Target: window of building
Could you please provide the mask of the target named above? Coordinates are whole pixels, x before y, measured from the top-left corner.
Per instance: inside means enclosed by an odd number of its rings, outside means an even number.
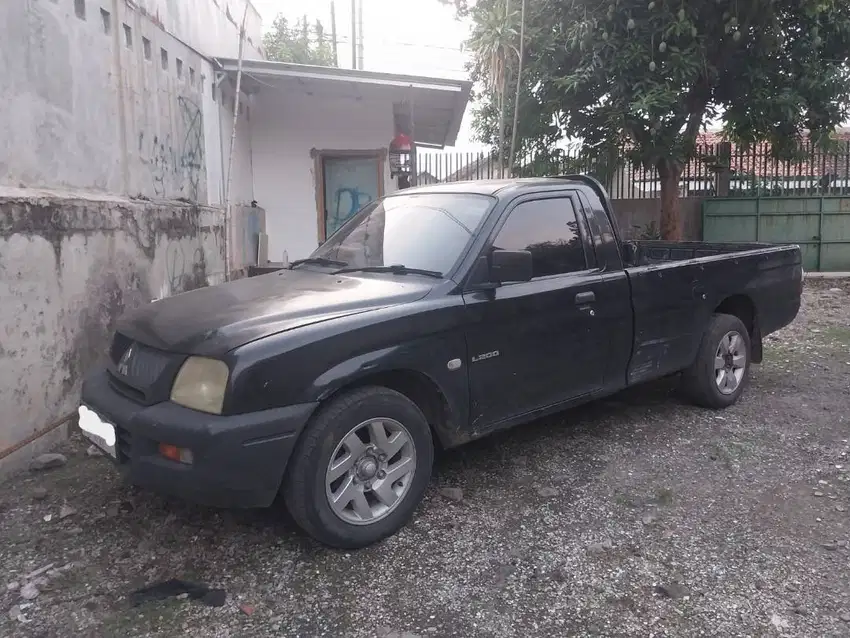
[[[567,198],[555,198],[523,202],[514,208],[494,241],[493,248],[508,250],[527,250],[532,253],[533,267],[533,277],[537,278],[586,270],[588,266],[579,230],[577,216],[571,200]]]

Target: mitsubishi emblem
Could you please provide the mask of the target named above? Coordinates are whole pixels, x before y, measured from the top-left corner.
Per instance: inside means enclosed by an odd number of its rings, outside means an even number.
[[[124,376],[128,376],[129,372],[129,364],[132,357],[134,353],[134,344],[131,344],[129,348],[125,352],[120,359],[117,367],[118,373]]]

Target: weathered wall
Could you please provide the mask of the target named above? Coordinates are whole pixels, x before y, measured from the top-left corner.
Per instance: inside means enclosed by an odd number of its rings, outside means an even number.
[[[249,0],[126,0],[138,7],[141,12],[150,17],[167,31],[175,35],[205,55],[237,58],[239,43],[238,34],[247,3],[246,38],[244,56],[248,59],[261,59],[262,23],[261,16]]]
[[[306,257],[318,246],[318,234],[316,204],[316,178],[311,150],[373,150],[385,148],[393,136],[393,107],[389,100],[374,102],[365,100],[343,99],[330,100],[312,96],[269,90],[254,95],[251,111],[251,143],[254,198],[265,208],[270,261],[280,261],[285,250],[290,260]],[[384,188],[387,193],[395,188],[395,180],[390,179],[388,163],[385,162]],[[346,125],[333,125],[342,122]]]
[[[0,189],[0,392],[0,457],[12,446],[19,445],[75,410],[82,375],[107,348],[115,321],[126,310],[165,296],[224,280],[222,212],[194,205],[138,201],[106,196],[73,198],[47,191]],[[51,445],[62,429],[0,460],[0,472],[24,463],[38,449]]]
[[[76,189],[161,198],[177,198],[208,203],[207,164],[221,165],[217,105],[213,100],[214,71],[211,63],[125,0],[86,0],[84,14],[77,13],[74,0],[18,0],[0,3],[0,161],[0,185]]]
[[[655,223],[656,230],[660,228],[660,200],[656,199],[612,199],[614,211],[621,230],[626,238],[638,238],[651,222]],[[702,237],[702,221],[701,212],[702,198],[681,198],[682,239],[687,240],[699,241]]]

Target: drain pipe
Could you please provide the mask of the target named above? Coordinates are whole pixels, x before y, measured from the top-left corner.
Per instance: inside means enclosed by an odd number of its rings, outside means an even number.
[[[248,10],[251,5],[246,1],[239,37],[236,89],[234,100],[233,120],[231,140],[228,163],[227,184],[225,191],[224,214],[225,281],[230,281],[230,230],[232,219],[231,203],[232,171],[235,148],[241,92],[241,82],[242,78],[245,34]]]

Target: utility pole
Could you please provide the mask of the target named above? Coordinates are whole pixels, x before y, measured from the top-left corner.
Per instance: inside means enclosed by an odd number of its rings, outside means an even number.
[[[336,17],[334,0],[330,1],[331,24],[332,46],[334,66],[339,67],[337,41]]]
[[[357,68],[357,35],[356,12],[357,11],[356,4],[357,4],[356,0],[351,0],[351,38],[352,60],[352,68],[356,70]]]
[[[358,0],[358,37],[359,43],[358,66],[359,70],[363,70],[364,54],[364,45],[363,22],[363,0]]]

